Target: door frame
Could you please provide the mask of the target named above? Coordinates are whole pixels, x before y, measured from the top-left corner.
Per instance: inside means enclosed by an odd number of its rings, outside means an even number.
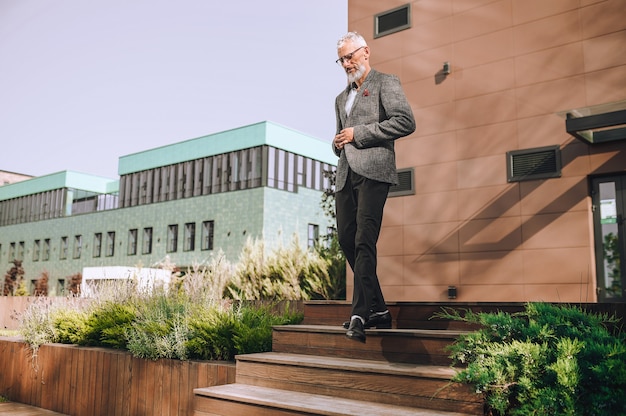
[[[626,301],[626,229],[624,220],[626,213],[626,174],[613,174],[590,177],[590,184],[592,201],[593,219],[594,249],[596,260],[596,274],[597,284],[596,288],[598,303],[621,303]],[[605,234],[606,225],[616,224],[617,234],[616,248],[610,251],[613,258],[617,255],[618,265],[613,262],[613,267],[617,267],[620,275],[617,291],[622,291],[609,296],[607,289],[607,271],[610,265],[605,264],[605,237],[609,234]],[[607,199],[601,200],[600,184],[615,182],[615,200]]]

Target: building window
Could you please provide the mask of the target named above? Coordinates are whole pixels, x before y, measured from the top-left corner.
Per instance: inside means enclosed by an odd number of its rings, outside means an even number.
[[[94,236],[93,253],[93,257],[100,257],[101,255],[102,241],[102,233],[95,233]]]
[[[21,261],[25,260],[24,259],[25,248],[25,244],[22,240],[22,242],[19,242],[18,248],[17,259]]]
[[[319,225],[315,224],[308,224],[308,228],[307,245],[308,248],[313,249],[318,245],[319,237]]]
[[[42,254],[42,261],[48,261],[50,257],[50,239],[44,239],[43,249]]]
[[[267,147],[266,154],[264,157],[267,162],[267,186],[291,192],[297,192],[299,186],[317,190],[324,190],[329,187],[329,181],[325,176],[325,171],[332,171],[333,167],[331,165],[315,160],[296,155],[295,154],[271,147]]]
[[[74,241],[74,247],[73,258],[78,259],[81,257],[82,249],[82,235],[76,235]]]
[[[374,34],[374,38],[376,38],[394,33],[411,27],[411,10],[410,3],[381,13],[374,16],[374,25],[375,29]]]
[[[9,258],[8,256],[9,262],[15,260],[15,254],[16,244],[15,242],[11,242],[9,248]]]
[[[111,231],[107,233],[107,237],[106,256],[110,257],[114,256],[115,244],[115,232]]]
[[[195,228],[196,224],[194,223],[186,223],[185,225],[184,236],[184,251],[194,251],[195,249]]]
[[[143,239],[142,254],[151,254],[152,250],[152,241],[153,231],[152,227],[148,227],[143,229]]]
[[[65,236],[61,238],[60,248],[59,257],[61,259],[65,259],[67,258],[68,250],[68,238],[69,237]]]
[[[136,229],[131,229],[129,230],[128,239],[128,243],[127,254],[130,255],[136,255],[137,253],[137,242],[138,230]]]
[[[168,225],[167,240],[167,252],[175,252],[177,251],[178,229],[178,224]]]
[[[214,221],[205,221],[202,223],[201,250],[213,250],[214,236]]]
[[[57,282],[57,290],[56,292],[57,296],[60,296],[65,294],[65,279],[58,279]]]
[[[33,261],[39,261],[40,258],[41,242],[40,240],[36,240],[34,241],[33,252]]]

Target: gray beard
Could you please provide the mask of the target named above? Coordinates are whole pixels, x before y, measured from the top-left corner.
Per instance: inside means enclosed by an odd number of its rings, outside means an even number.
[[[347,75],[349,83],[351,83],[355,82],[361,78],[364,74],[365,73],[365,69],[364,65],[359,65],[357,70],[353,73],[347,73]]]

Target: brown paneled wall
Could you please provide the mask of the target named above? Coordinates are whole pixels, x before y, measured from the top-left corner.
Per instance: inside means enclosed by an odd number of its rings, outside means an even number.
[[[193,389],[235,382],[235,363],[168,360],[147,360],[132,357],[129,353],[109,349],[80,347],[57,344],[43,345],[34,358],[26,344],[10,338],[0,337],[0,395],[13,401],[28,404],[74,416],[143,415],[187,415],[193,413]]]
[[[459,301],[519,301],[596,302],[596,272],[589,178],[600,174],[626,172],[626,145],[622,142],[588,145],[566,133],[562,111],[626,100],[626,14],[623,0],[390,0],[372,1],[349,0],[349,29],[365,36],[371,49],[372,67],[400,77],[416,117],[417,132],[396,142],[397,168],[414,168],[416,194],[388,199],[379,245],[379,275],[387,301],[447,301],[447,286],[457,286]],[[558,178],[508,183],[506,152],[559,144],[562,156],[562,176]],[[374,15],[409,3],[411,7],[411,28],[374,39]],[[443,62],[450,62],[451,74],[442,74]],[[349,275],[348,292],[353,286]]]

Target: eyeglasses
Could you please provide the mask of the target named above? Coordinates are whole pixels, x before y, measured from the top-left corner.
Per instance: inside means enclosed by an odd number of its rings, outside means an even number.
[[[336,60],[336,63],[341,66],[347,61],[351,61],[353,57],[353,55],[361,49],[362,49],[366,46],[362,46],[348,54],[343,56]]]

